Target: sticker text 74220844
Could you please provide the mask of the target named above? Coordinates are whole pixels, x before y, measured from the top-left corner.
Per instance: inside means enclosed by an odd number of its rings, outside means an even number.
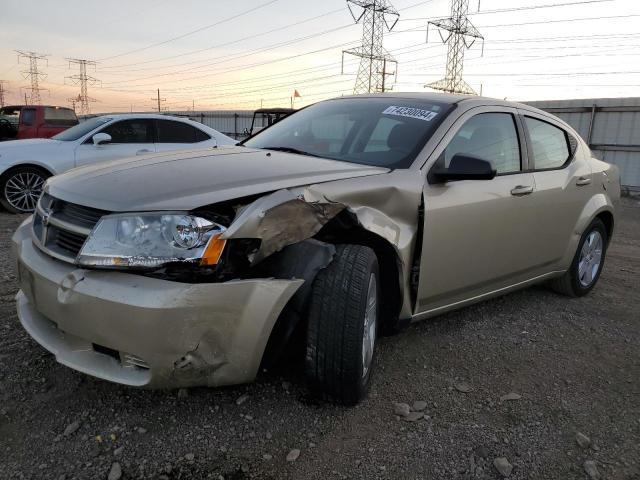
[[[410,107],[390,106],[382,112],[383,114],[399,116],[408,117],[422,120],[426,121],[430,121],[437,116],[437,112],[416,108]]]

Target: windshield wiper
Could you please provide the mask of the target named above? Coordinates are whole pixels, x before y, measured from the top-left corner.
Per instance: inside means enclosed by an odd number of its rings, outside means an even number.
[[[262,149],[269,150],[291,153],[302,155],[323,158],[318,155],[308,152],[292,147],[277,146],[273,146],[271,147],[262,147]]]

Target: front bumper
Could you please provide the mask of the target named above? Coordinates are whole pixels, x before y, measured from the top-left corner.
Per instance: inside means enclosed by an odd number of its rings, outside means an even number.
[[[128,385],[154,388],[183,387],[200,385],[217,386],[249,382],[255,378],[271,331],[284,306],[302,284],[303,280],[252,279],[208,284],[186,284],[113,271],[85,270],[47,256],[34,246],[31,239],[31,220],[26,220],[14,234],[12,245],[21,289],[17,295],[17,312],[22,325],[35,340],[54,354],[58,362],[96,377]]]

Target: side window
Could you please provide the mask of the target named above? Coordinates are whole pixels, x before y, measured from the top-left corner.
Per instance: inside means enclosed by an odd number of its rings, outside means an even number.
[[[568,138],[565,131],[549,123],[529,117],[525,117],[525,122],[531,142],[531,148],[533,155],[533,167],[535,170],[559,168],[563,166],[570,157],[570,152]]]
[[[205,133],[186,123],[167,120],[157,120],[158,143],[194,143],[209,139],[209,138]],[[201,135],[204,135],[208,138],[202,139]]]
[[[459,130],[446,148],[444,154],[444,168],[448,166],[454,155],[459,154],[467,154],[490,162],[498,174],[517,172],[521,170],[521,162],[518,136],[515,121],[513,115],[509,113],[482,113],[470,118]]]
[[[153,125],[151,121],[147,120],[138,120],[134,119],[116,122],[104,128],[101,132],[109,134],[112,139],[111,143],[114,144],[141,143],[153,143]]]
[[[20,123],[27,126],[31,126],[34,125],[35,121],[36,113],[35,109],[27,108],[23,108],[20,113]]]

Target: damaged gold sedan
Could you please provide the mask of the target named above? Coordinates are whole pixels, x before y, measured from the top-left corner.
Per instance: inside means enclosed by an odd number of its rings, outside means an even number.
[[[596,284],[613,230],[615,207],[620,191],[618,169],[596,159],[575,131],[553,116],[527,106],[483,98],[436,94],[386,94],[333,99],[303,109],[237,146],[146,156],[79,168],[49,180],[35,212],[15,233],[13,240],[21,289],[17,296],[18,315],[26,331],[63,364],[96,377],[133,386],[162,388],[202,385],[217,386],[249,382],[283,351],[303,346],[304,367],[313,392],[345,404],[355,404],[367,393],[378,335],[398,331],[412,322],[541,281],[549,281],[556,290],[575,297],[586,294]]]

